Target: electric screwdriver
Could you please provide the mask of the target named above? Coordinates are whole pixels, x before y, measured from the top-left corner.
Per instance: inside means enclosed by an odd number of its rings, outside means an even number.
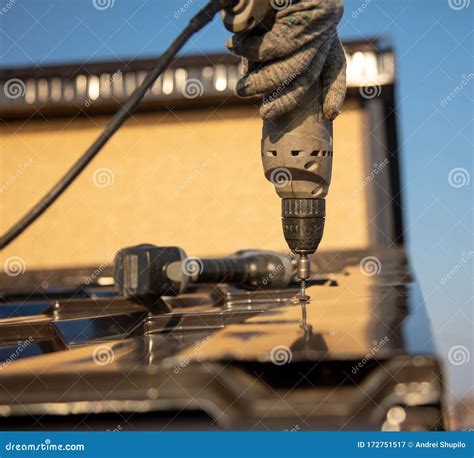
[[[183,249],[176,247],[160,247],[149,244],[142,244],[136,246],[124,248],[117,253],[114,263],[114,279],[119,292],[126,297],[142,298],[168,296],[175,296],[184,292],[191,286],[201,283],[229,283],[247,289],[275,289],[287,287],[295,276],[294,260],[289,256],[269,251],[255,250],[242,250],[230,256],[219,258],[202,259],[187,256]]]
[[[309,255],[316,251],[323,235],[325,219],[325,202],[331,178],[333,152],[332,129],[332,122],[324,119],[321,82],[317,80],[307,91],[305,101],[286,113],[272,119],[264,119],[261,146],[261,154],[265,176],[273,184],[278,195],[281,199],[281,216],[284,236],[290,249],[299,256],[297,263],[297,276],[301,283],[301,297],[306,299],[305,286],[311,274]],[[233,7],[225,9],[222,14],[224,24],[229,31],[241,34],[249,33],[258,34],[260,26],[263,33],[271,29],[271,21],[275,20],[275,8],[270,0],[239,0]]]

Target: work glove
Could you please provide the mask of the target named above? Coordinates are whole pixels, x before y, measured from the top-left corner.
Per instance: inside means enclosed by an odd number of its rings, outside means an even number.
[[[233,53],[242,57],[244,65],[244,74],[237,84],[236,91],[239,96],[246,97],[259,96],[263,98],[260,110],[261,117],[265,119],[273,119],[293,109],[305,99],[308,89],[319,79],[321,83],[322,97],[322,113],[327,120],[334,120],[337,116],[344,100],[346,89],[346,61],[344,51],[338,36],[336,27],[343,15],[343,0],[270,0],[273,7],[277,10],[274,22],[270,30],[258,36],[247,33],[239,33],[232,36],[227,44],[228,49]]]

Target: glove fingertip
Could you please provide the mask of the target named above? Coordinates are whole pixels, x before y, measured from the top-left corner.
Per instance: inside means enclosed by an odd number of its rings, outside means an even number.
[[[239,80],[236,85],[235,91],[237,95],[242,97],[246,96],[246,79],[243,78]]]
[[[325,107],[323,110],[324,118],[329,121],[331,121],[335,120],[340,113],[339,110],[334,107]]]

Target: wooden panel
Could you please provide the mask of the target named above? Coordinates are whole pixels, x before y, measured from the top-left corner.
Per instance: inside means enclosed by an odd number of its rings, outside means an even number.
[[[253,247],[287,251],[280,224],[280,201],[270,183],[264,179],[260,158],[261,121],[254,107],[242,106],[212,110],[199,109],[136,115],[113,139],[58,202],[2,254],[3,260],[13,255],[23,258],[28,269],[110,263],[116,250],[124,246],[146,242],[161,245],[180,245],[190,254],[198,256],[227,254],[239,249]],[[56,182],[98,134],[109,118],[40,120],[14,123],[0,128],[1,144],[1,228],[2,232],[15,221]],[[364,190],[359,188],[365,177],[363,155],[363,112],[357,107],[348,106],[335,125],[335,148],[333,181],[328,200],[328,218],[322,249],[354,249],[369,246],[367,208]]]

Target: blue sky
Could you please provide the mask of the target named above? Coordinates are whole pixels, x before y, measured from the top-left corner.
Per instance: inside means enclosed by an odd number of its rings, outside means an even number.
[[[474,70],[473,65],[473,23],[474,1],[466,0],[346,0],[346,14],[340,24],[340,33],[343,39],[360,38],[383,35],[393,43],[397,54],[398,70],[398,88],[397,97],[402,157],[402,180],[408,248],[413,267],[421,284],[438,342],[440,352],[444,358],[453,346],[462,345],[472,350],[473,260],[473,180],[472,171]],[[168,45],[203,2],[195,0],[0,0],[0,7],[8,8],[0,17],[0,66],[7,67],[109,59],[156,56]],[[227,33],[216,19],[211,25],[192,40],[184,52],[223,51]],[[447,364],[456,397],[472,387],[472,365],[454,367]],[[111,7],[101,10],[94,7],[93,2]]]

